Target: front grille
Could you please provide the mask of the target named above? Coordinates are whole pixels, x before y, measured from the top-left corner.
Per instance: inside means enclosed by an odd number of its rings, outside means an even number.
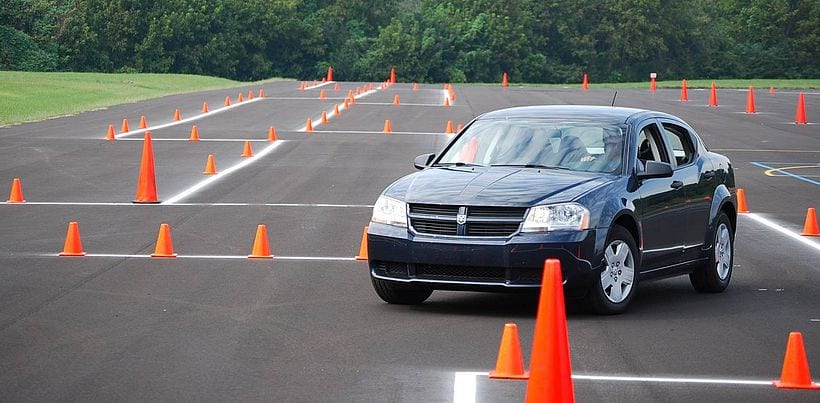
[[[453,280],[477,280],[504,281],[506,278],[506,270],[502,267],[473,267],[445,265],[415,264],[416,273],[416,277],[421,278]]]
[[[460,235],[482,237],[505,237],[514,234],[523,220],[527,209],[523,207],[464,206],[417,204],[410,204],[408,215],[412,229],[421,234],[455,236]],[[466,214],[466,222],[462,224],[457,224],[457,216],[460,212]]]

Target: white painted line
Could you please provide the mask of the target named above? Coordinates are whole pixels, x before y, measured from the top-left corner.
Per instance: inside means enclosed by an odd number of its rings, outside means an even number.
[[[195,193],[209,185],[218,181],[236,171],[252,164],[271,152],[281,144],[281,141],[275,141],[257,153],[255,153],[253,157],[247,157],[242,161],[203,180],[191,187],[167,200],[160,203],[166,205],[173,204]]]
[[[444,104],[428,104],[410,103],[406,103],[402,102],[398,105],[395,105],[391,102],[384,102],[386,103],[378,102],[364,102],[356,104],[366,105],[387,106],[409,106],[432,107],[436,107],[441,108]]]
[[[354,134],[391,134],[414,135],[446,135],[446,133],[440,132],[404,132],[394,131],[390,133],[385,133],[382,131],[358,131],[354,130],[350,131],[328,130],[316,130],[315,133],[331,133]]]
[[[793,232],[786,228],[755,213],[737,214],[742,217],[747,217],[774,230],[803,244],[819,252],[820,252],[820,243],[815,242],[808,238],[802,236],[795,232]]]
[[[375,205],[357,204],[308,203],[227,203],[175,203],[170,206],[195,206],[199,207],[248,206],[290,207],[315,207],[338,208],[373,208]],[[69,206],[137,206],[144,207],[159,206],[162,204],[146,204],[127,202],[34,202],[28,201],[24,203],[18,203],[0,202],[0,205],[13,205],[17,206],[34,205],[54,205],[58,206],[62,205]]]
[[[164,128],[186,123],[197,120],[231,109],[248,104],[260,101],[265,98],[253,98],[255,99],[246,100],[242,102],[233,103],[229,106],[224,106],[220,108],[216,109],[187,118],[155,126],[153,126],[143,129],[138,129],[123,133],[115,134],[115,139],[120,139],[124,137],[145,132]]]
[[[453,403],[472,403],[476,401],[476,376],[484,375],[488,374],[485,372],[456,372],[454,382]]]
[[[356,261],[355,257],[317,257],[295,256],[278,256],[274,255],[273,259],[267,260],[281,260],[304,261]],[[218,260],[223,259],[246,260],[258,260],[250,258],[246,255],[178,255],[175,259],[214,259]],[[135,258],[139,259],[146,258],[152,259],[151,255],[131,254],[104,254],[88,253],[84,257],[117,258]],[[59,257],[56,252],[48,254],[38,254],[35,256],[48,257]],[[152,258],[155,259],[166,259],[164,258]]]
[[[200,138],[199,142],[243,142],[247,141],[256,142],[270,142],[265,139],[243,139],[239,138],[233,139],[222,139],[204,138]],[[190,142],[189,138],[158,138],[152,136],[152,142],[163,141],[179,141]],[[144,141],[144,138],[125,138],[117,140],[124,141]],[[275,140],[278,141],[288,141],[286,140]]]
[[[376,93],[381,89],[373,89],[375,90],[365,91],[358,95],[354,95],[354,99],[358,99]],[[311,124],[314,129],[322,124],[321,121],[321,113],[318,118],[315,119],[311,118]],[[335,111],[332,109],[325,111],[327,115],[328,120],[336,116]],[[301,132],[307,132],[307,124],[296,131]],[[340,107],[340,112],[346,109],[342,104]]]

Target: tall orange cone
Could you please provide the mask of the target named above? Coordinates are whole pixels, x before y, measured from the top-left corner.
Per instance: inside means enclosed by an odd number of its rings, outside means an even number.
[[[175,109],[175,112],[173,117],[173,121],[177,121],[181,120],[181,114],[179,109]]]
[[[351,106],[350,105],[348,98],[345,98],[343,104],[344,108],[347,109]]]
[[[141,129],[146,129],[147,127],[147,121],[145,116],[144,115],[140,117],[140,120],[138,128]]]
[[[209,111],[208,105],[207,102],[204,101],[203,104],[201,111],[203,113],[208,113]]]
[[[454,134],[453,123],[451,120],[448,120],[445,131],[445,134]]]
[[[368,228],[366,225],[363,230],[359,253],[355,258],[355,260],[368,260],[368,251],[367,236]]]
[[[26,200],[24,199],[22,190],[21,185],[21,180],[18,178],[14,178],[11,186],[9,199],[6,201],[9,203],[25,203]]]
[[[340,105],[336,104],[334,106],[334,112],[333,110],[334,115],[338,116],[340,115],[340,111],[339,106]]]
[[[682,82],[680,98],[680,101],[687,101],[689,100],[688,93],[687,83],[686,79],[683,79]]]
[[[237,102],[240,103],[244,101],[243,95],[244,94],[240,92],[238,95]]]
[[[507,323],[504,328],[495,369],[489,373],[489,378],[496,379],[528,379],[529,375],[525,370],[520,344],[517,325],[513,323]]]
[[[749,114],[753,114],[756,113],[754,94],[754,91],[753,86],[749,86],[745,111],[745,113]]]
[[[215,163],[214,155],[213,154],[209,154],[207,160],[205,170],[202,174],[209,175],[217,174]]]
[[[327,81],[333,81],[333,70],[331,66],[328,67],[328,68],[326,77]]]
[[[224,106],[226,106],[226,107],[231,105],[230,97],[228,96],[225,97]]]
[[[651,93],[655,93],[656,91],[656,78],[655,76],[651,76],[650,79],[650,91]]]
[[[390,78],[390,83],[396,83],[397,81],[396,74],[396,70],[394,66],[392,69],[391,67]]]
[[[140,172],[137,187],[134,203],[159,203],[156,185],[154,161],[153,150],[151,136],[150,132],[145,132]]]
[[[262,258],[269,259],[274,258],[270,251],[267,229],[265,224],[259,224],[257,229],[253,246],[252,253],[247,258]]]
[[[254,92],[251,90],[249,90],[248,97],[249,100],[254,99]]]
[[[306,127],[305,131],[308,132],[312,132],[314,131],[312,123],[312,119],[308,118],[306,123]]]
[[[820,236],[820,228],[818,228],[818,223],[815,208],[809,208],[806,217],[803,231],[800,235],[807,236],[811,236],[816,237]]]
[[[582,81],[582,90],[586,91],[587,90],[589,89],[589,85],[588,74],[586,73],[584,73]]]
[[[250,141],[245,140],[243,151],[240,157],[252,157],[253,153]]]
[[[259,98],[264,98],[265,96],[264,90],[262,89],[260,89],[258,95]]]
[[[319,99],[326,99],[326,95],[324,90],[320,90]]]
[[[772,86],[770,86],[769,92],[770,94],[774,94],[775,92],[775,88]]]
[[[562,280],[561,265],[559,259],[546,259],[544,266],[544,270],[536,319],[530,365],[530,378],[528,382],[525,402],[574,402],[573,382],[571,376],[571,363]]]
[[[504,87],[508,87],[508,77],[507,72],[504,72],[502,78],[501,86]]]
[[[717,96],[716,86],[715,82],[712,82],[711,87],[709,101],[708,106],[715,107],[719,106],[718,105]]]
[[[809,389],[820,390],[820,384],[812,382],[809,366],[804,346],[802,335],[800,332],[790,332],[780,380],[772,382],[777,388],[800,389]]]
[[[129,124],[127,119],[123,119],[121,128],[120,132],[123,133],[129,132],[130,131]]]
[[[804,93],[800,91],[799,95],[795,121],[796,124],[807,124],[806,112],[805,107],[805,100]]]
[[[158,235],[157,242],[155,248],[155,252],[150,255],[151,257],[160,258],[174,258],[178,255],[174,252],[169,224],[162,223]]]
[[[82,249],[82,247],[79,230],[77,222],[70,222],[68,228],[63,252],[62,252],[57,255],[62,256],[85,256],[86,254]]]
[[[190,134],[189,141],[200,141],[200,139],[197,126],[196,125],[192,125],[191,133]]]
[[[400,105],[400,103],[399,96],[397,95],[394,96],[393,104],[396,105]]]
[[[751,213],[748,209],[746,200],[745,191],[743,188],[738,188],[737,191],[738,209],[738,213]]]
[[[326,124],[329,122],[328,119],[327,112],[323,110],[321,118],[321,122],[322,124]]]
[[[269,127],[267,138],[267,141],[276,141],[277,139],[277,137],[275,127],[271,126],[272,127]]]
[[[388,118],[388,120],[385,120],[384,126],[383,133],[392,133],[392,127],[391,122]]]
[[[109,141],[116,140],[115,132],[114,127],[113,125],[109,125],[108,128],[107,132],[106,137],[105,139]]]

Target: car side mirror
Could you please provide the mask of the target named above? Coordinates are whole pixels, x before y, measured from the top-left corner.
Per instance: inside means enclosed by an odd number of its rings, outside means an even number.
[[[433,152],[429,154],[424,154],[420,155],[415,158],[414,163],[415,168],[421,170],[429,166],[436,156]]]
[[[639,179],[662,178],[666,177],[670,177],[674,174],[671,165],[668,163],[658,161],[654,161],[650,160],[645,162],[645,167],[643,171],[637,173],[636,176]]]

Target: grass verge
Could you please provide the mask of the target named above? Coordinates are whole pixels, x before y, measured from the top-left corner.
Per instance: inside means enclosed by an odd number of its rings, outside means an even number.
[[[69,115],[119,104],[138,101],[167,95],[233,87],[250,84],[216,77],[176,74],[127,74],[56,72],[34,72],[0,71],[0,126],[17,123],[34,121],[58,116]]]

